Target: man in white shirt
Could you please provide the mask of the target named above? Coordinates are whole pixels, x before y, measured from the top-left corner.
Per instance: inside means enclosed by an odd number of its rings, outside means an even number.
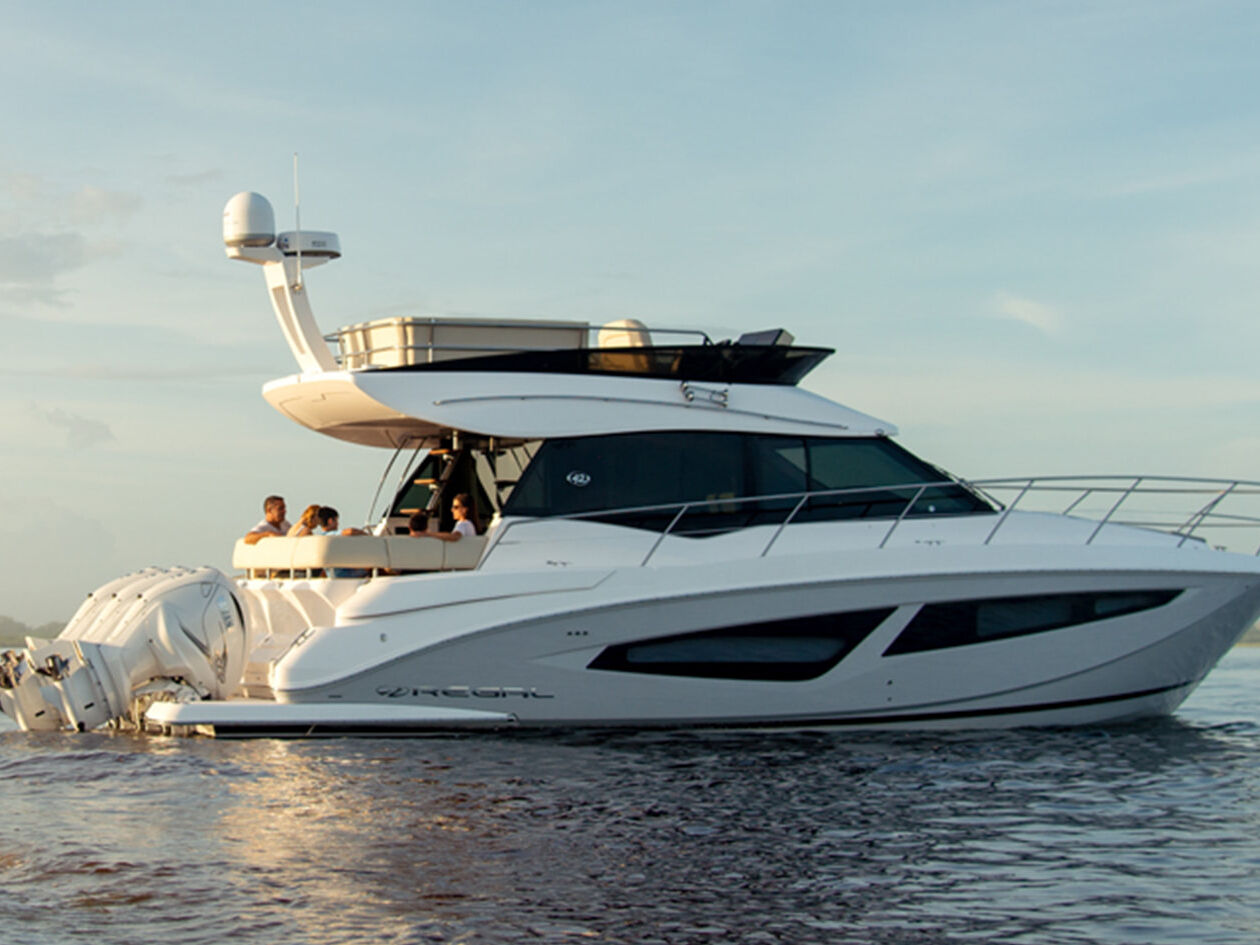
[[[286,536],[291,527],[285,517],[286,513],[286,504],[282,496],[270,495],[264,501],[264,518],[244,536],[245,543],[252,545],[267,537]]]

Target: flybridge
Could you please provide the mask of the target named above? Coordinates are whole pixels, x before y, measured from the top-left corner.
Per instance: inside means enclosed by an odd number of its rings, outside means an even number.
[[[395,317],[354,324],[324,336],[317,326],[302,277],[303,271],[341,256],[337,234],[320,231],[275,232],[273,208],[263,195],[246,191],[232,197],[224,209],[223,236],[228,257],[262,265],[277,319],[302,373],[395,369],[415,371],[480,371],[545,374],[593,374],[705,382],[795,385],[834,349],[794,346],[791,334],[781,329],[753,332],[732,340],[714,342],[706,333],[694,330],[650,329],[637,319],[623,319],[601,325],[559,320],[509,320],[431,317]]]
[[[827,348],[800,346],[781,328],[715,341],[702,331],[652,328],[631,317],[600,325],[568,320],[423,317],[393,317],[352,324],[325,335],[317,325],[302,276],[305,270],[340,257],[340,244],[335,233],[303,230],[276,234],[272,205],[260,194],[245,191],[231,198],[223,213],[223,235],[228,257],[262,266],[277,320],[300,371],[265,385],[262,395],[275,409],[302,426],[342,440],[393,449],[405,444],[438,445],[459,434],[513,443],[550,437],[616,433],[637,430],[728,430],[843,435],[891,435],[893,426],[797,388],[801,379],[833,351]]]

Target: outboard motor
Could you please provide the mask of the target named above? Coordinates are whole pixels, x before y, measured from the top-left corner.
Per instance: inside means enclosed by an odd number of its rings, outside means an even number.
[[[239,684],[249,647],[243,612],[227,576],[212,567],[195,568],[147,569],[112,581],[91,594],[59,636],[50,641],[27,638],[27,649],[0,652],[0,709],[26,730],[89,730],[114,721],[131,721],[139,726],[144,708],[155,699],[225,699]]]

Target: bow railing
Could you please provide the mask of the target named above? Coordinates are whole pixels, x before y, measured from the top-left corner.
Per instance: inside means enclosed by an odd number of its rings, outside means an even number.
[[[1179,545],[1196,538],[1239,551],[1243,545],[1251,554],[1260,555],[1260,548],[1251,540],[1238,541],[1248,532],[1260,533],[1260,481],[1160,476],[1053,476],[977,481],[968,484],[1001,506],[1000,518],[993,531],[997,534],[1012,509],[1044,511],[1097,521],[1086,542],[1090,544],[1106,525],[1112,524],[1160,530],[1180,537]]]
[[[630,525],[659,533],[640,564],[646,566],[669,535],[698,537],[762,525],[775,526],[758,554],[764,558],[790,524],[817,521],[858,521],[887,523],[871,538],[874,548],[884,548],[907,520],[949,515],[983,516],[993,522],[980,543],[991,544],[1008,529],[1015,510],[1063,515],[1095,524],[1081,544],[1091,545],[1108,525],[1158,530],[1179,537],[1178,548],[1191,540],[1260,556],[1260,481],[1157,476],[1051,476],[968,481],[951,479],[839,489],[720,498],[511,519],[498,525],[482,560],[483,564],[511,532],[546,523],[587,520]]]

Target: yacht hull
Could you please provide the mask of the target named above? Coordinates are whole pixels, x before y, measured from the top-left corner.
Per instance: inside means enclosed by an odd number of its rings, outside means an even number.
[[[1160,567],[1151,567],[1151,551],[1134,552],[1132,566],[1036,570],[1023,566],[1027,553],[1007,549],[990,556],[1002,566],[908,575],[905,554],[881,575],[852,561],[854,576],[841,577],[844,561],[811,562],[793,557],[688,568],[630,569],[565,575],[574,589],[423,605],[427,582],[422,578],[382,599],[382,612],[356,617],[339,626],[314,629],[278,663],[271,677],[279,703],[459,707],[505,714],[522,727],[619,726],[625,727],[732,726],[740,727],[959,728],[1100,724],[1171,713],[1260,614],[1260,574],[1252,560],[1207,552],[1195,556],[1224,563],[1223,569],[1184,568],[1187,551],[1165,553]],[[1132,613],[1000,638],[899,652],[897,642],[925,604],[1153,592],[1173,596],[1167,602]],[[774,636],[774,629],[856,613],[872,615],[873,625],[826,669],[795,671],[796,679],[754,678],[760,670],[727,663],[715,670],[693,662],[689,669],[655,664],[609,661],[607,654],[633,652],[632,648],[730,634],[742,642],[752,626],[757,646]],[[408,596],[417,606],[399,608]]]

